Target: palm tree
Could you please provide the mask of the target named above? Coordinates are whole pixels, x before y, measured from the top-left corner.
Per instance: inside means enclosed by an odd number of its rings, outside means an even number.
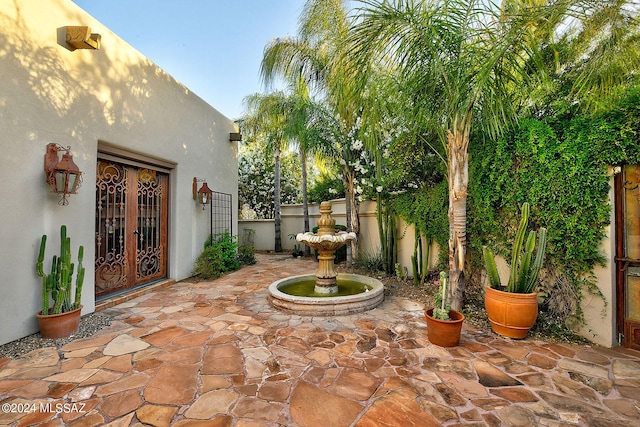
[[[461,310],[464,304],[464,269],[467,241],[466,218],[470,135],[473,126],[477,126],[491,137],[497,136],[505,127],[514,122],[521,107],[527,104],[527,88],[539,87],[544,80],[543,65],[540,60],[540,42],[549,40],[566,16],[571,2],[563,0],[503,1],[500,5],[488,0],[413,1],[409,0],[364,0],[365,6],[351,31],[344,59],[361,85],[366,83],[368,77],[380,67],[400,74],[407,91],[419,96],[423,106],[416,117],[426,128],[436,130],[446,156],[449,197],[449,267],[452,309]]]
[[[340,60],[349,29],[349,22],[345,2],[341,0],[308,0],[299,19],[300,24],[298,37],[277,38],[266,46],[261,67],[261,74],[266,84],[270,84],[277,77],[283,77],[291,82],[302,78],[316,95],[323,100],[324,108],[329,110],[332,118],[338,117],[344,132],[339,139],[349,138],[346,132],[355,128],[359,110],[354,93],[350,88],[351,80]],[[359,234],[358,206],[353,183],[354,171],[348,163],[342,167],[346,193],[347,225],[348,230]],[[350,263],[352,258],[357,258],[357,242],[352,242],[347,251],[347,262]],[[341,150],[327,148],[326,152],[336,153]],[[341,153],[336,155],[336,159],[343,158]]]
[[[285,128],[292,105],[290,99],[282,92],[278,91],[267,95],[255,94],[246,97],[244,101],[247,108],[247,112],[240,121],[243,132],[247,134],[249,138],[263,138],[269,149],[273,152],[274,160],[274,216],[275,238],[274,247],[276,252],[282,252],[281,225],[281,202],[280,189],[281,185],[280,160],[280,155],[286,139]]]
[[[307,86],[303,79],[298,79],[295,83],[292,98],[292,109],[289,114],[289,119],[284,130],[285,134],[289,136],[294,146],[297,146],[301,164],[301,186],[303,210],[303,231],[306,232],[310,231],[310,224],[308,202],[308,167],[307,163],[309,155],[315,152],[317,147],[316,140],[308,130],[309,117],[313,109],[313,103],[309,97],[309,92]],[[306,257],[310,256],[310,246],[304,245],[304,254]]]
[[[565,31],[546,51],[550,51],[548,57],[555,59],[557,73],[553,73],[554,84],[551,96],[557,98],[558,92],[566,94],[567,102],[580,105],[588,113],[611,105],[612,99],[620,95],[620,89],[637,84],[638,72],[640,66],[639,31],[640,21],[638,17],[639,11],[637,2],[626,0],[603,0],[594,4],[581,16],[579,31]],[[546,62],[554,64],[553,60]]]

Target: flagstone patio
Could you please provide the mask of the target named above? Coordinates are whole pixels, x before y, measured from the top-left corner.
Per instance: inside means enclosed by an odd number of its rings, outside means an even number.
[[[401,298],[387,298],[381,306],[366,313],[336,317],[303,317],[279,312],[267,304],[267,286],[277,279],[315,271],[314,261],[279,255],[258,255],[258,263],[211,282],[192,283],[182,282],[159,289],[103,311],[115,319],[112,325],[91,338],[75,340],[58,351],[54,348],[38,349],[18,359],[0,359],[0,425],[40,426],[233,426],[237,427],[282,426],[348,426],[369,427],[392,426],[634,426],[640,425],[640,353],[629,350],[505,339],[465,325],[460,346],[446,350],[429,343],[421,304]]]

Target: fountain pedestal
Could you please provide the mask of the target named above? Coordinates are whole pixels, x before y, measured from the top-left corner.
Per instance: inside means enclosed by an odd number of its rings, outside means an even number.
[[[326,294],[337,293],[338,289],[336,280],[337,274],[334,269],[334,264],[335,256],[334,251],[324,251],[318,250],[318,269],[316,272],[316,284],[314,291],[318,293]]]
[[[326,201],[321,203],[320,208],[321,218],[317,221],[318,229],[318,233],[300,233],[296,236],[296,240],[309,246],[318,251],[318,268],[316,274],[316,281],[315,292],[321,294],[332,294],[338,292],[338,287],[336,281],[337,274],[334,268],[335,251],[341,247],[356,239],[355,233],[335,232],[335,220],[331,216],[332,210],[331,203]]]

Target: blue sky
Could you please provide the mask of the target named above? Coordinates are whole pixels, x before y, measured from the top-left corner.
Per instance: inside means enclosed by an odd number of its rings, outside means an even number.
[[[295,36],[297,31],[297,21],[305,0],[81,0],[72,0],[78,5],[208,103],[231,119],[237,119],[243,112],[242,100],[246,95],[264,91],[259,74],[259,66],[266,43],[276,37]]]

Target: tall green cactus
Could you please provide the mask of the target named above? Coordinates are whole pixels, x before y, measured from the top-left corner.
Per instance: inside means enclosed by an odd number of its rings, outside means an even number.
[[[41,242],[36,267],[36,271],[38,276],[42,278],[42,314],[47,314],[49,310],[49,301],[50,283],[49,276],[44,273],[43,264],[45,253],[47,235],[42,235]]]
[[[82,285],[83,285],[85,270],[84,266],[82,266],[84,247],[80,245],[78,253],[78,268],[76,278],[76,284],[75,297],[73,307],[73,309],[79,308],[81,304]]]
[[[518,293],[529,293],[534,292],[538,283],[539,273],[542,266],[547,239],[547,232],[546,228],[540,228],[538,250],[535,259],[533,254],[536,244],[536,232],[532,230],[528,234],[526,241],[525,238],[530,212],[530,208],[529,203],[525,202],[522,206],[522,217],[517,232],[512,252],[511,267],[509,279],[506,289],[507,292]],[[484,246],[483,251],[484,260],[491,288],[501,289],[502,285],[498,274],[493,252],[488,248]]]
[[[42,236],[36,268],[37,275],[42,278],[42,314],[58,314],[76,309],[80,307],[81,295],[85,269],[82,265],[83,254],[84,250],[83,246],[79,246],[78,257],[78,268],[76,279],[75,300],[72,302],[71,298],[72,294],[72,282],[75,266],[71,261],[71,246],[70,239],[66,234],[66,226],[62,224],[60,234],[61,239],[59,256],[54,255],[52,259],[51,272],[45,275],[43,265],[45,253],[47,236]],[[50,311],[50,298],[54,302]]]
[[[435,294],[435,307],[433,311],[433,317],[440,320],[450,320],[449,313],[450,309],[450,305],[447,303],[448,299],[448,276],[446,272],[442,271],[440,274],[440,287],[439,294]]]

